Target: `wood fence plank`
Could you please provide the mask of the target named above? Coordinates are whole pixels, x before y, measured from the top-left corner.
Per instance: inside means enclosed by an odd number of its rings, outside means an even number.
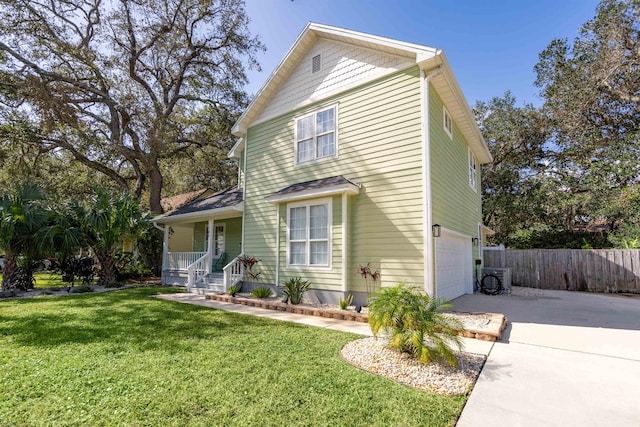
[[[485,266],[499,268],[512,268],[512,284],[519,286],[525,286],[537,288],[605,292],[625,292],[640,293],[640,250],[578,250],[562,249],[544,250],[540,249],[520,250],[490,250],[484,251]]]

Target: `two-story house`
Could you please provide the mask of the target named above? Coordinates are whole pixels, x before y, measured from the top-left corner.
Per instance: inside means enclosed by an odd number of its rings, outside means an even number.
[[[376,286],[392,286],[401,281],[422,287],[428,294],[450,299],[473,291],[475,260],[480,259],[482,242],[480,165],[491,161],[492,157],[442,50],[310,22],[235,125],[232,132],[239,138],[229,155],[239,161],[238,186],[193,202],[154,220],[165,229],[164,283],[179,283],[188,280],[190,288],[214,280],[212,261],[225,253],[222,289],[241,277],[236,256],[242,254],[259,257],[260,283],[279,284],[295,276],[309,281],[321,301],[334,302],[350,293],[359,304],[366,301],[366,283],[359,273],[359,266],[368,264],[381,274]]]

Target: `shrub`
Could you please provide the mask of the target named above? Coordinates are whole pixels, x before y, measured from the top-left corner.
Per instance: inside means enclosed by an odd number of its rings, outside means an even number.
[[[82,285],[75,287],[71,288],[71,293],[87,293],[92,292],[94,291],[91,285],[87,284],[82,284]]]
[[[303,280],[299,277],[294,277],[285,282],[284,285],[283,293],[291,304],[296,305],[300,304],[302,301],[304,293],[310,288],[311,283]]]
[[[345,310],[352,304],[353,300],[353,297],[350,293],[344,301],[342,298],[340,298],[339,303],[340,309]]]
[[[268,298],[272,296],[272,291],[270,288],[262,286],[254,289],[250,292],[253,297],[261,299],[264,298]]]
[[[248,276],[251,280],[256,281],[263,271],[258,270],[254,272],[253,267],[262,260],[254,256],[243,255],[237,258],[243,266],[244,270],[244,274]]]
[[[461,338],[456,334],[463,328],[457,320],[444,316],[441,312],[450,306],[449,302],[443,299],[433,299],[422,293],[417,288],[409,287],[401,283],[393,288],[385,288],[373,294],[369,306],[368,321],[375,337],[384,332],[389,332],[389,346],[401,352],[407,353],[419,361],[427,364],[433,361],[446,363],[453,366],[458,366],[458,362],[453,352],[447,344],[454,344],[459,350],[462,345]]]
[[[232,296],[235,296],[236,293],[240,292],[242,285],[240,284],[236,284],[231,286],[227,289],[226,293]]]
[[[152,271],[143,264],[141,260],[137,258],[130,252],[118,251],[114,257],[117,277],[119,281],[152,275]]]

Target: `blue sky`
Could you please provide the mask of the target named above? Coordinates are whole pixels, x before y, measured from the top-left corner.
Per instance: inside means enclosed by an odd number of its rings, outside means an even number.
[[[470,105],[474,105],[477,100],[488,100],[510,89],[520,103],[542,104],[534,85],[535,75],[533,68],[538,61],[538,54],[555,38],[575,38],[581,25],[594,16],[598,1],[592,0],[447,0],[397,0],[246,0],[246,9],[251,20],[250,29],[253,34],[258,34],[268,50],[259,56],[262,72],[249,71],[249,85],[245,88],[249,94],[255,94],[284,56],[306,24],[310,21],[443,49]]]

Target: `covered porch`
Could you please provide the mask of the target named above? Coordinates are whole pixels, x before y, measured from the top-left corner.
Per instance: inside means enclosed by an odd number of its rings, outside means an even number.
[[[231,286],[241,280],[243,271],[238,258],[242,255],[242,215],[243,211],[242,190],[235,187],[188,203],[153,220],[157,227],[164,231],[162,270],[162,284],[186,285],[189,290],[200,289],[224,292]]]

